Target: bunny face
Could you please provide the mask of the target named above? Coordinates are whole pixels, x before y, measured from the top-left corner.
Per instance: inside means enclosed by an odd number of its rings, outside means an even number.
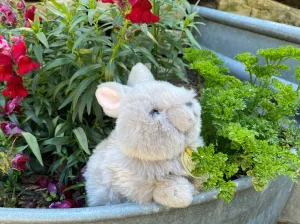
[[[118,140],[121,151],[126,155],[133,158],[150,161],[158,161],[172,159],[178,156],[187,146],[191,147],[191,145],[196,144],[199,138],[201,125],[200,115],[201,109],[199,104],[194,98],[195,94],[193,91],[174,86],[167,82],[155,81],[149,70],[143,64],[138,64],[133,69],[129,77],[129,86],[125,86],[115,83],[105,83],[100,85],[96,93],[97,99],[104,109],[106,114],[113,117],[117,117],[116,130]]]

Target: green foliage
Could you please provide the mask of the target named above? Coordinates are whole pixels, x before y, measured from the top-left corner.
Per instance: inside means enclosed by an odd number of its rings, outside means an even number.
[[[31,161],[28,165],[28,173],[35,173],[58,178],[60,186],[74,180],[86,162],[93,148],[108,136],[114,125],[114,120],[105,116],[95,97],[97,86],[103,82],[108,81],[127,82],[127,76],[132,67],[139,62],[147,63],[157,79],[178,78],[185,80],[185,64],[182,57],[184,47],[200,47],[192,34],[192,30],[199,32],[198,27],[201,23],[195,21],[197,15],[187,0],[151,0],[153,7],[152,12],[160,16],[160,22],[152,24],[134,24],[124,18],[126,13],[120,10],[116,4],[108,4],[103,8],[98,8],[96,0],[75,0],[70,3],[59,3],[54,0],[46,0],[41,3],[35,3],[36,8],[34,21],[30,21],[31,28],[24,27],[24,20],[19,11],[13,8],[17,3],[13,1],[4,4],[11,4],[14,13],[17,17],[17,23],[13,27],[0,24],[0,32],[8,42],[14,36],[23,35],[26,43],[27,53],[33,60],[41,62],[41,68],[25,75],[23,79],[25,88],[29,91],[29,96],[21,101],[22,115],[15,112],[8,116],[0,114],[1,122],[12,122],[18,125],[24,131],[23,135],[15,136],[5,136],[5,150],[0,150],[0,161],[6,161],[0,164],[1,176],[7,178],[11,168],[6,166],[11,161],[7,159],[8,152],[12,148],[12,154],[23,151],[30,156]],[[0,96],[1,110],[9,99]],[[4,90],[4,84],[0,82],[0,91]],[[7,192],[12,192],[12,188],[8,188]]]
[[[199,75],[205,78],[205,88],[201,91],[202,119],[203,125],[202,134],[209,147],[200,147],[197,152],[193,153],[193,159],[196,165],[194,175],[200,176],[207,173],[211,176],[204,184],[206,190],[215,187],[220,190],[219,196],[227,201],[231,200],[235,188],[232,179],[241,174],[251,176],[255,190],[263,190],[271,179],[275,179],[277,175],[288,175],[293,181],[297,181],[299,175],[300,157],[289,150],[293,148],[299,151],[300,140],[299,135],[300,129],[293,118],[298,114],[300,103],[299,87],[282,83],[272,75],[279,76],[281,71],[290,69],[284,62],[288,59],[300,60],[300,49],[289,46],[279,48],[259,50],[256,56],[249,53],[241,53],[235,59],[245,64],[245,70],[249,73],[250,81],[242,82],[228,74],[228,70],[223,67],[223,62],[212,52],[206,50],[186,49],[185,58],[190,63],[190,67],[198,71]],[[299,67],[296,67],[295,72],[296,79],[299,79]],[[265,64],[259,63],[259,55],[264,60]]]
[[[229,178],[236,173],[238,169],[237,165],[232,163],[228,162],[228,158],[226,154],[220,153],[222,152],[215,153],[214,146],[211,144],[208,146],[199,147],[197,152],[192,153],[192,159],[196,165],[193,174],[198,176],[209,175],[209,179],[203,183],[203,189],[206,190],[216,187],[220,191],[219,198],[223,198],[228,203],[232,197],[234,193],[235,187],[235,183],[231,181],[224,181],[223,177]]]

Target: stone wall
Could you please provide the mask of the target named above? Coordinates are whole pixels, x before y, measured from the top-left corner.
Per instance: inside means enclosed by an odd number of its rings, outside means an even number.
[[[296,26],[300,26],[300,10],[295,8],[290,7],[272,0],[218,0],[218,9],[224,11],[235,13],[242,15],[259,18],[261,19],[273,21],[277,22]]]

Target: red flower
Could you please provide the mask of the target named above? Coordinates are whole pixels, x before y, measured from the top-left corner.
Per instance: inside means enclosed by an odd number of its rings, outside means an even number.
[[[40,177],[35,183],[37,185],[41,186],[43,188],[47,188],[48,185],[50,181],[49,178],[44,177]]]
[[[10,115],[14,110],[18,111],[20,114],[21,110],[20,105],[22,99],[21,97],[17,97],[9,101],[5,104],[4,112],[6,115]]]
[[[38,62],[32,62],[32,59],[26,55],[27,48],[26,47],[23,36],[20,36],[16,37],[12,37],[11,39],[14,44],[13,45],[12,56],[14,60],[18,65],[18,69],[17,73],[20,75],[23,75],[32,71],[40,67],[40,63]]]
[[[132,7],[132,9],[130,13],[126,15],[126,19],[130,20],[133,23],[144,23],[148,24],[158,22],[160,18],[156,15],[151,12],[152,7],[151,3],[147,0],[143,0],[133,1],[133,0],[130,2],[134,3]]]
[[[129,0],[129,2],[132,6],[139,0]]]
[[[32,62],[32,60],[31,58],[27,56],[24,56],[20,58],[18,62],[18,69],[17,73],[20,75],[23,75],[39,68],[40,68],[40,63],[38,62]]]
[[[10,80],[9,79],[12,75],[12,61],[10,56],[3,54],[0,53],[0,82],[6,81]]]
[[[50,208],[73,208],[77,207],[77,206],[74,200],[70,199],[66,199],[60,202],[52,202],[49,207]]]
[[[28,9],[25,14],[25,19],[26,19],[25,23],[25,27],[29,27],[30,29],[31,25],[30,23],[29,20],[33,22],[34,20],[34,19],[36,8],[37,7],[33,6],[29,8]],[[39,17],[39,20],[42,21],[42,19],[43,18]]]
[[[66,197],[64,198],[71,198],[73,193],[73,190],[72,189],[70,190],[65,191],[65,188],[66,190],[69,186],[68,187],[64,185],[62,185],[60,190],[61,192],[60,193]]]
[[[11,76],[7,83],[7,87],[2,92],[3,96],[8,96],[12,98],[19,97],[26,97],[28,94],[27,90],[24,88],[22,78],[19,76]]]
[[[8,6],[4,4],[0,4],[0,14],[1,12],[4,16],[5,18],[4,22],[5,21],[7,20],[9,24],[10,23],[12,25],[14,25],[16,22],[16,18],[12,11]],[[2,18],[1,20],[3,20]]]
[[[12,56],[15,62],[18,63],[18,62],[21,57],[26,55],[27,48],[26,47],[23,36],[20,36],[16,37],[12,37],[11,39],[13,43],[12,49],[13,48],[12,52]]]
[[[12,166],[14,169],[19,170],[25,172],[26,170],[26,163],[30,161],[30,158],[26,155],[19,153],[17,154],[16,155],[11,162],[12,162]]]

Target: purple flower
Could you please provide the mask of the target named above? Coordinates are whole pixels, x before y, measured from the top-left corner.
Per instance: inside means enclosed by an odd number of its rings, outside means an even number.
[[[17,124],[10,122],[8,123],[1,123],[1,128],[5,135],[10,135],[11,133],[15,134],[19,134],[23,132],[23,130],[18,127]]]
[[[80,173],[76,176],[75,180],[76,182],[80,182],[84,181],[84,176],[82,175],[86,172],[87,166],[85,166],[81,169]]]
[[[20,114],[21,110],[20,105],[22,98],[23,97],[17,97],[7,102],[4,109],[4,113],[7,115],[9,115],[15,110],[19,112]]]
[[[49,193],[53,193],[56,194],[57,192],[57,187],[55,183],[51,181],[51,183],[50,181],[47,187],[47,189]]]
[[[0,13],[2,13],[5,17],[8,22],[12,25],[14,25],[16,22],[16,18],[12,11],[8,6],[4,4],[0,4]]]
[[[50,208],[73,208],[77,207],[75,201],[71,199],[66,199],[60,202],[52,202],[49,207]]]
[[[26,163],[30,161],[30,158],[26,155],[21,153],[17,153],[19,154],[16,154],[14,158],[13,158],[11,162],[12,164],[13,169],[14,169],[25,172],[26,170]]]

